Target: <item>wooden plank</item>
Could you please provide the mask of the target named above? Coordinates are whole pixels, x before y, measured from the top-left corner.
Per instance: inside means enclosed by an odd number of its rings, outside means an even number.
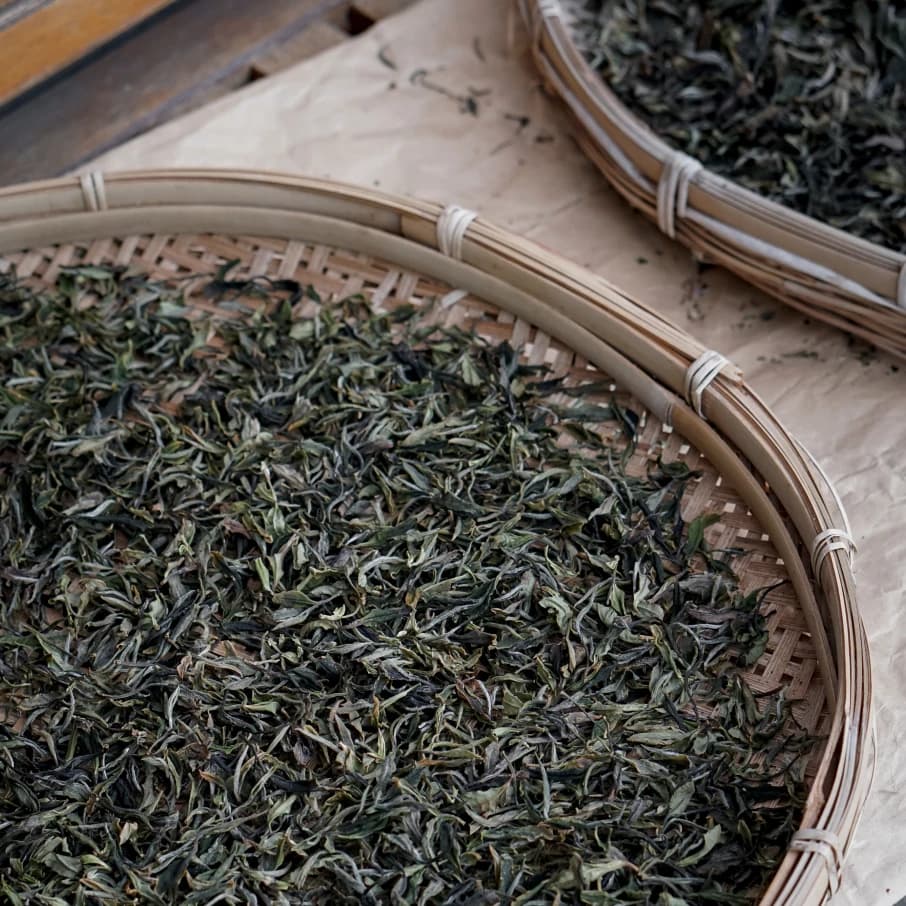
[[[5,184],[61,174],[141,132],[212,99],[249,81],[251,64],[296,35],[317,20],[347,6],[345,0],[194,0],[173,6],[146,28],[104,50],[65,78],[44,87],[24,103],[0,112],[0,182]]]
[[[0,32],[0,59],[4,60],[0,72],[0,107],[24,92],[61,71],[81,58],[169,5],[174,0],[54,0],[48,4],[31,4],[23,8],[19,3],[5,6],[3,12],[9,25]]]
[[[327,21],[318,21],[262,56],[254,60],[251,66],[251,77],[255,79],[269,76],[301,61],[307,59],[348,40],[350,36],[344,30]]]

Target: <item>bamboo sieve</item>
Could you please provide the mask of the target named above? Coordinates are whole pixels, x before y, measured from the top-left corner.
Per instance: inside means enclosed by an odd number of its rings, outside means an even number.
[[[825,321],[902,358],[906,356],[906,256],[833,227],[763,197],[698,165],[697,161],[672,149],[618,99],[599,75],[589,66],[572,37],[567,8],[558,0],[518,0],[533,37],[532,56],[546,86],[567,105],[575,124],[577,138],[585,153],[629,204],[657,223],[662,231],[686,245],[699,260],[717,263],[809,316]]]
[[[721,516],[708,532],[712,544],[743,549],[735,567],[745,590],[785,581],[771,596],[770,640],[765,654],[745,675],[755,692],[786,685],[797,721],[825,739],[809,764],[809,793],[800,828],[760,903],[802,905],[823,903],[835,888],[871,781],[874,753],[871,719],[871,682],[866,636],[857,611],[848,526],[838,497],[816,464],[745,383],[733,365],[595,275],[460,208],[405,199],[325,181],[243,171],[176,170],[63,178],[0,190],[0,266],[39,283],[52,283],[61,266],[90,263],[124,265],[160,279],[212,271],[225,261],[238,260],[242,273],[294,278],[332,299],[360,292],[375,307],[442,299],[439,316],[499,342],[507,339],[533,363],[546,363],[558,372],[610,381],[622,402],[641,415],[631,468],[641,474],[652,457],[683,461],[703,474],[683,506],[686,520],[708,511]]]

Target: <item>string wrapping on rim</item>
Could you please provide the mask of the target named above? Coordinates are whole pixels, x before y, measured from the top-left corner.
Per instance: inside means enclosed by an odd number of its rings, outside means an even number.
[[[684,395],[687,401],[698,415],[704,418],[702,407],[702,396],[704,391],[715,379],[728,361],[725,357],[713,350],[708,350],[692,363],[686,371],[684,379]]]
[[[91,211],[107,210],[106,192],[103,175],[99,170],[80,176],[80,182],[84,201],[87,209]]]
[[[896,298],[897,306],[902,309],[906,309],[906,260],[900,268],[897,285],[897,296]]]
[[[811,561],[815,577],[820,581],[820,568],[825,558],[834,550],[848,550],[851,566],[856,547],[852,534],[851,525],[841,497],[835,485],[828,474],[815,457],[802,443],[797,441],[797,445],[802,453],[806,456],[824,481],[833,498],[843,523],[843,529],[832,528],[822,531],[813,539],[811,547]]]
[[[829,528],[816,535],[812,542],[811,549],[811,565],[816,578],[820,583],[820,569],[825,558],[834,551],[838,550],[847,551],[851,563],[856,546],[849,532],[845,530],[834,528]]]
[[[462,260],[462,248],[465,235],[470,225],[477,217],[476,212],[454,205],[448,205],[438,219],[436,227],[438,248],[444,254],[457,260]]]
[[[831,831],[814,828],[806,828],[795,831],[789,848],[797,851],[817,854],[823,858],[827,872],[831,894],[835,895],[840,885],[843,860],[839,838]]]
[[[701,162],[681,152],[677,152],[666,158],[657,187],[657,219],[659,228],[672,239],[675,239],[676,227],[676,220],[686,218],[689,183],[702,168]]]

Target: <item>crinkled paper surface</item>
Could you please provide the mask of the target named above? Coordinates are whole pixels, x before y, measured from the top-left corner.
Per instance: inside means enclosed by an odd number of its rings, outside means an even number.
[[[871,640],[880,746],[877,776],[834,906],[891,906],[906,896],[906,639],[904,600],[906,567],[906,368],[783,306],[717,268],[700,271],[685,249],[665,238],[617,197],[576,148],[558,104],[543,95],[526,51],[526,39],[506,0],[425,0],[353,40],[114,149],[85,169],[123,169],[196,166],[257,168],[327,177],[465,206],[590,268],[736,362],[750,383],[816,457],[839,487],[858,543],[857,574],[862,610]]]

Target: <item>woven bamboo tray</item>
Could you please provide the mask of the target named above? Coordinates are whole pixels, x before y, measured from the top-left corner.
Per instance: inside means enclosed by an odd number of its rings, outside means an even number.
[[[532,33],[532,55],[547,87],[567,105],[577,126],[577,138],[584,151],[614,187],[634,207],[656,222],[662,231],[689,247],[700,260],[717,263],[799,310],[842,329],[900,357],[906,357],[906,255],[858,238],[758,195],[698,165],[696,161],[670,147],[622,103],[587,62],[572,38],[567,8],[558,0],[517,0]]]
[[[237,259],[243,273],[294,278],[332,299],[360,292],[376,307],[441,298],[443,317],[497,341],[508,339],[533,363],[549,363],[557,372],[612,381],[621,402],[641,415],[632,467],[641,474],[652,457],[683,461],[704,474],[685,502],[685,519],[704,512],[720,513],[720,521],[708,530],[711,543],[745,550],[735,564],[745,590],[785,581],[771,596],[770,641],[765,654],[746,676],[756,692],[787,686],[797,720],[826,740],[809,765],[810,792],[798,833],[761,902],[765,904],[819,904],[834,890],[870,784],[874,754],[870,717],[871,687],[866,635],[857,612],[846,521],[838,499],[819,469],[746,384],[735,367],[594,275],[459,208],[419,202],[327,182],[267,174],[205,170],[144,172],[66,178],[0,190],[0,268],[16,267],[20,275],[47,285],[66,264],[111,263],[163,278],[213,271],[222,262]]]

